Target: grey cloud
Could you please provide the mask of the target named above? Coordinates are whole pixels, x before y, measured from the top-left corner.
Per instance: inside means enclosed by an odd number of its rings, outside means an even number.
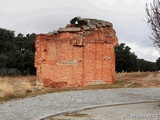
[[[117,33],[118,39],[119,37],[119,42],[133,43],[137,44],[139,48],[147,48],[153,50],[153,46],[151,48],[152,42],[149,38],[150,32],[150,30],[147,25],[144,21],[146,19],[145,16],[145,10],[144,6],[140,3],[136,3],[130,4],[125,5],[123,1],[117,0],[115,2],[112,6],[108,6],[106,3],[99,0],[97,4],[102,5],[103,3],[103,9],[96,7],[96,3],[95,4],[94,4],[88,0],[67,0],[67,2],[64,2],[64,0],[59,0],[56,7],[56,1],[54,5],[54,7],[39,9],[26,12],[12,13],[8,14],[1,11],[0,12],[0,16],[2,16],[0,24],[0,27],[4,27],[8,29],[8,28],[16,31],[16,33],[21,33],[25,34],[34,32],[35,33],[47,33],[50,31],[56,30],[60,27],[64,27],[73,17],[77,16],[94,18],[106,20],[112,22]],[[143,57],[146,59],[151,59],[151,57],[153,62],[155,58],[156,57],[150,55],[146,56]],[[136,53],[139,57],[142,56],[141,53]],[[60,3],[63,1],[63,2],[62,6]],[[134,51],[138,52],[137,50]],[[96,1],[94,0],[95,3]]]
[[[66,8],[68,7],[64,8],[63,7],[63,12],[62,9],[62,8],[54,8],[56,7],[52,8],[38,10],[31,12],[20,13],[18,18],[22,18],[21,21],[20,21],[14,25],[14,29],[15,28],[18,30],[15,32],[21,32],[26,34],[26,30],[30,30],[27,32],[34,32],[39,33],[43,32],[44,33],[58,29],[59,27],[63,27],[67,24],[69,23],[70,19],[71,19],[76,16],[88,17],[92,17],[95,18],[96,16],[100,16],[96,13],[95,13],[92,11],[80,8],[71,8],[73,7]],[[33,16],[36,15],[36,17]],[[64,12],[65,10],[65,14]],[[39,14],[40,13],[42,14]]]

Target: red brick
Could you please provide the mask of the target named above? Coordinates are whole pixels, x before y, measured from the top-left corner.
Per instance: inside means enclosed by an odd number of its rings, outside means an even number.
[[[53,35],[45,34],[41,34],[37,35],[35,42],[36,51],[35,58],[35,66],[37,70],[37,74],[38,78],[44,79],[44,85],[49,87],[80,86],[84,86],[96,84],[112,84],[115,80],[115,61],[114,46],[118,45],[117,38],[115,32],[113,28],[109,26],[106,27],[96,28],[95,30],[87,31],[82,30],[79,32],[60,32],[59,34]],[[75,45],[74,41],[77,41],[78,44],[82,44],[85,43],[84,46],[73,46]],[[75,25],[70,25],[73,27]]]

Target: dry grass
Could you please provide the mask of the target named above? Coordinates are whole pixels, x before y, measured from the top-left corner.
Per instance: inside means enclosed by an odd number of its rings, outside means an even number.
[[[12,86],[12,85],[7,82],[4,82],[0,83],[0,90],[4,96],[13,97],[15,96],[14,90]]]
[[[43,84],[43,79],[37,79],[36,82],[36,88],[41,89],[42,89],[44,85]]]
[[[19,90],[27,92],[32,92],[32,87],[30,82],[26,80],[24,81],[22,81],[20,86],[19,89]]]
[[[130,82],[134,82],[136,83],[128,87],[132,87],[133,85],[133,88],[135,84],[139,84],[143,87],[160,87],[160,72],[137,72],[133,73],[117,73],[116,76],[116,81]]]
[[[117,73],[116,75],[116,79],[117,81],[121,80],[125,81],[126,80],[136,80],[137,78],[140,79],[138,78],[142,79],[147,77],[150,73],[146,72],[137,72],[133,73]]]
[[[116,76],[116,81],[114,84],[110,84],[106,85],[105,84],[99,85],[93,85],[85,87],[79,87],[61,88],[55,88],[57,89],[47,88],[43,87],[43,81],[36,78],[36,76],[15,77],[8,77],[0,78],[0,103],[4,102],[5,101],[13,99],[17,99],[26,97],[30,97],[48,93],[58,92],[69,91],[83,90],[102,89],[123,88],[124,88],[127,84],[129,88],[146,87],[160,87],[160,72],[147,72],[143,73],[138,72],[134,73],[117,73]],[[134,84],[129,85],[130,83],[134,82]]]

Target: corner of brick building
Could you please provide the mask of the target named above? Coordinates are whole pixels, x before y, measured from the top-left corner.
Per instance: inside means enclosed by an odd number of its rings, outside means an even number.
[[[35,57],[35,66],[37,70],[37,77],[42,80],[43,78],[44,86],[49,87],[53,87],[53,88],[57,87],[74,86],[84,86],[100,84],[112,84],[115,80],[115,59],[114,46],[118,46],[118,40],[116,36],[115,30],[113,29],[113,25],[109,22],[100,20],[84,18],[76,17],[71,20],[71,24],[69,24],[64,28],[59,28],[59,30],[48,34],[40,34],[36,36],[35,45],[36,50]],[[78,24],[75,23],[78,22]]]

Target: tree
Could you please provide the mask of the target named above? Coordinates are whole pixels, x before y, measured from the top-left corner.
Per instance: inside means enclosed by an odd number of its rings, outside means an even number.
[[[14,31],[8,30],[1,28],[0,29],[0,71],[1,69],[0,75],[8,75],[10,68],[15,68],[17,72],[17,74],[19,70],[21,75],[32,74],[32,75],[35,74],[34,60],[34,56],[35,50],[34,41],[36,36],[34,33],[30,34],[27,34],[25,37],[24,35],[20,33],[16,36],[15,37]],[[16,76],[16,73],[15,74]]]
[[[141,59],[137,59],[138,69],[138,71],[144,72],[148,72],[148,71],[152,72],[157,71],[157,67],[155,62],[145,61],[147,60]]]
[[[15,55],[16,61],[15,59],[16,63],[16,67],[19,71],[20,69],[21,74],[24,75],[24,67],[25,69],[24,61],[24,57],[21,51],[17,50],[15,53]]]
[[[27,49],[31,50],[34,54],[35,52],[35,48],[34,41],[35,43],[36,34],[34,33],[30,34],[27,34],[26,37],[27,41],[26,48]]]
[[[156,60],[157,70],[160,70],[160,57]]]
[[[5,53],[8,51],[6,49],[9,47],[12,47],[8,45],[12,42],[13,42],[14,36],[14,31],[6,30],[7,29],[0,28],[0,53]],[[7,48],[6,47],[7,45]]]
[[[24,65],[25,71],[28,73],[26,74],[34,75],[35,73],[34,60],[34,53],[30,50],[29,49],[25,51],[24,56]]]
[[[20,61],[17,64],[17,68],[21,71],[22,75],[28,75],[26,74],[35,75],[35,72],[36,70],[34,66],[34,57],[35,49],[34,42],[36,35],[34,33],[30,34],[27,34],[25,37],[24,35],[20,33],[20,34],[17,35],[17,37],[15,37],[15,41],[14,41],[17,46],[18,49],[17,50],[16,55],[18,56],[17,61]]]
[[[1,53],[0,56],[0,63],[1,73],[0,74],[3,78],[4,72],[3,74],[3,69],[6,68],[6,64],[8,64],[6,62],[8,58],[7,56]]]
[[[125,46],[125,43],[121,43],[121,44],[116,47],[115,46],[116,61],[116,71],[119,72],[125,71],[126,72],[137,71],[137,57],[134,53],[130,52],[130,50],[131,48],[127,46]]]
[[[128,72],[134,72],[138,71],[145,72],[151,71],[149,72],[157,71],[159,65],[160,68],[160,57],[159,60],[158,58],[156,63],[154,62],[147,61],[143,59],[138,59],[136,55],[129,50],[132,49],[128,46],[125,46],[125,43],[121,43],[121,44],[116,47],[115,47],[116,63],[116,71],[119,72],[123,72],[121,71]]]
[[[160,52],[160,1],[158,0],[153,0],[153,1],[152,5],[151,3],[149,8],[148,4],[146,4],[146,10],[148,22],[150,27],[151,27],[152,31],[152,37],[150,37],[153,41],[153,43],[159,52]]]

